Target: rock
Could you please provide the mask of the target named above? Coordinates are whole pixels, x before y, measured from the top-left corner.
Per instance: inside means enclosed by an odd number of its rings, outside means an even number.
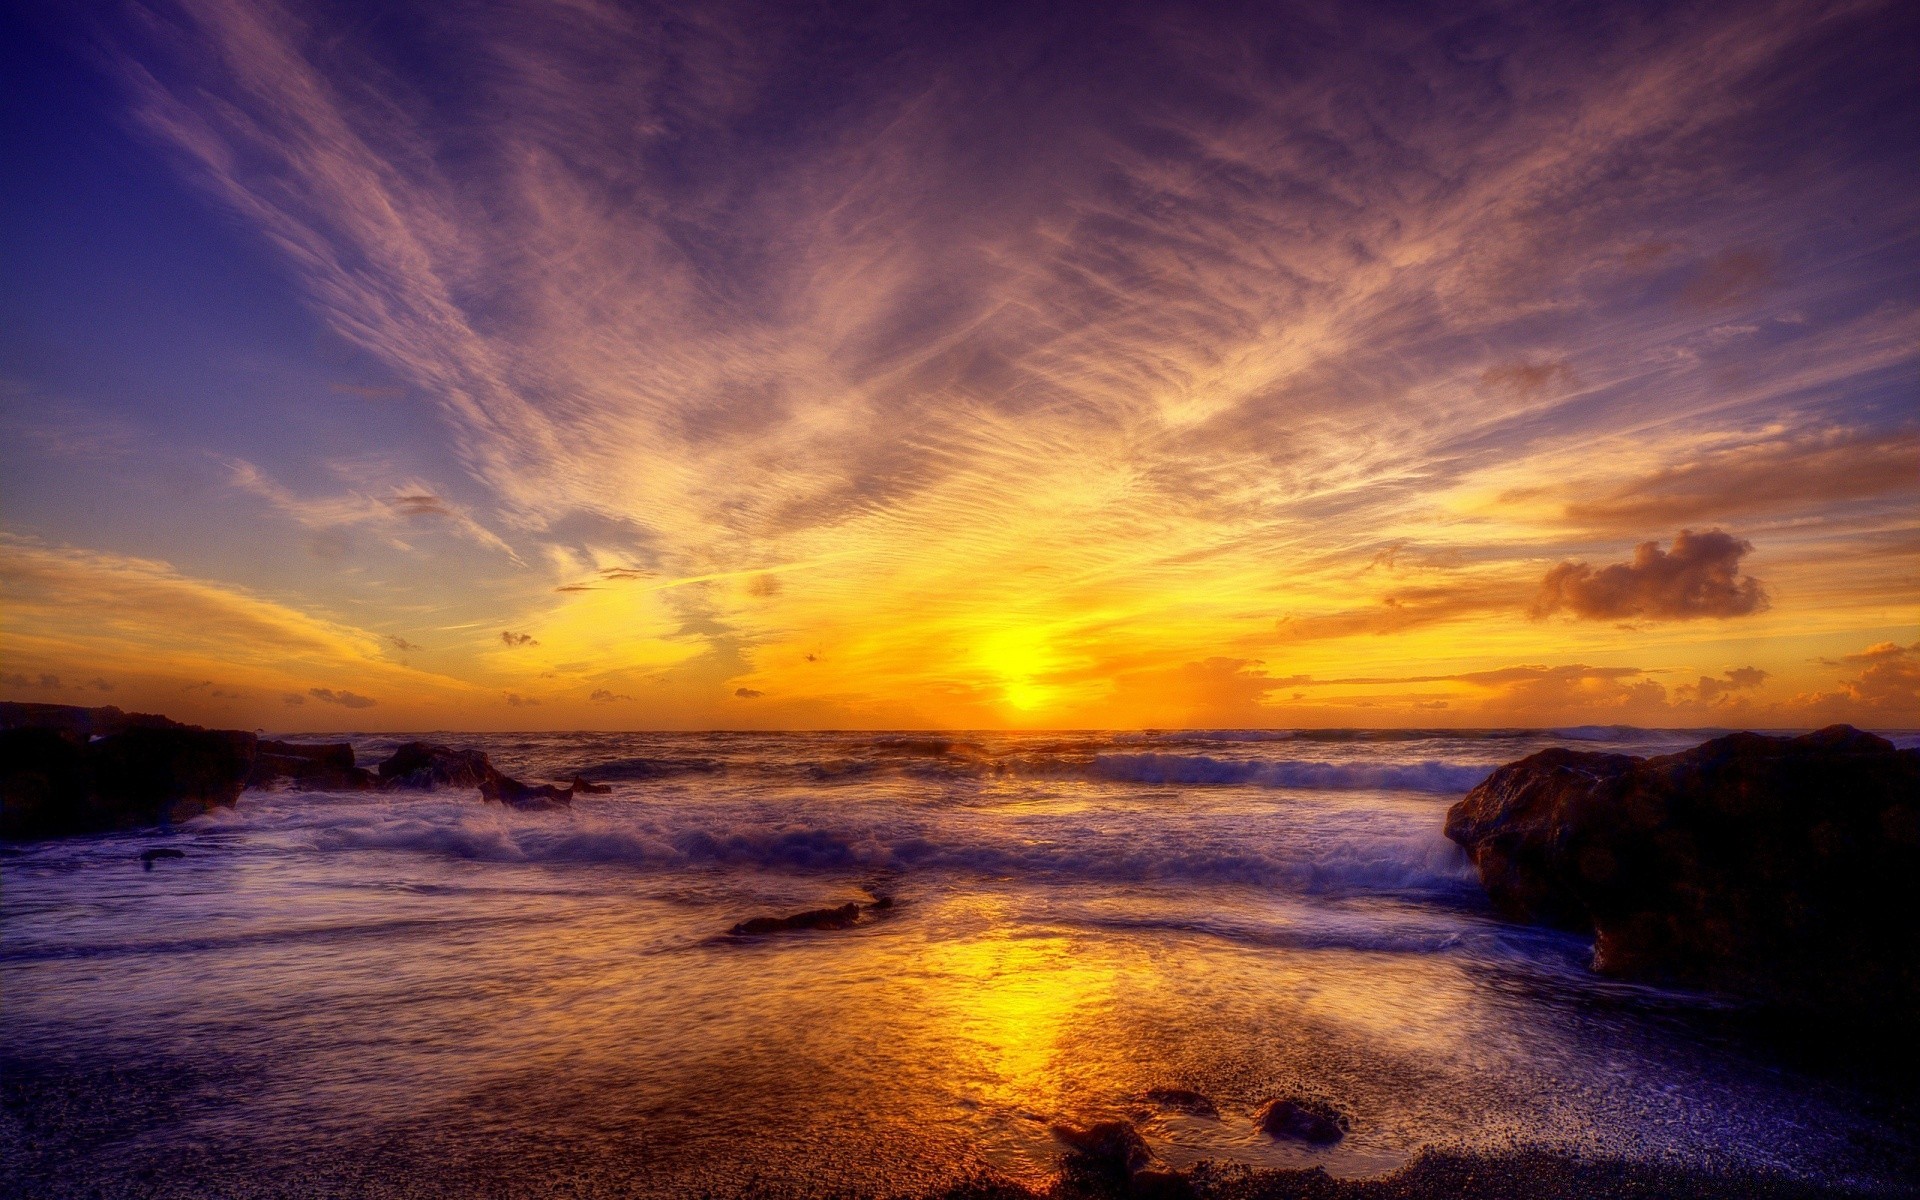
[[[379,787],[379,782],[373,773],[355,765],[353,747],[347,743],[311,745],[268,740],[260,740],[247,787],[264,787],[285,779],[301,789],[324,791],[369,790]]]
[[[410,742],[399,747],[377,767],[382,787],[389,789],[434,790],[442,787],[479,789],[484,799],[526,811],[570,807],[574,790],[545,785],[528,785],[498,772],[482,750],[454,749],[432,743]]]
[[[1732,992],[1787,1007],[1911,1013],[1920,1003],[1920,830],[1920,754],[1845,725],[1794,738],[1735,733],[1678,753],[1647,759],[1553,748],[1500,768],[1448,811],[1446,835],[1466,848],[1495,907],[1506,916],[1593,933],[1595,968],[1606,974]]]
[[[1070,1150],[1070,1158],[1079,1160],[1068,1165],[1104,1174],[1130,1175],[1147,1167],[1154,1161],[1150,1150],[1132,1124],[1122,1120],[1108,1120],[1083,1127],[1066,1123],[1054,1124],[1048,1129],[1052,1136]]]
[[[1217,1118],[1219,1114],[1216,1104],[1204,1094],[1184,1089],[1155,1087],[1144,1092],[1144,1099],[1150,1104],[1191,1114]]]
[[[841,929],[850,927],[858,921],[862,906],[851,902],[840,907],[811,910],[783,917],[756,917],[735,925],[729,932],[735,936],[754,936],[786,931],[812,929]]]
[[[577,794],[610,794],[612,790],[611,785],[592,783],[579,775],[575,775],[571,782],[570,791]]]
[[[185,853],[177,849],[165,848],[152,848],[141,852],[140,859],[144,870],[151,871],[156,860],[167,859],[184,859]]]
[[[156,714],[127,713],[115,706],[87,707],[25,702],[0,702],[0,730],[22,728],[48,729],[68,734],[82,741],[118,733],[130,728],[195,728]]]
[[[201,729],[142,714],[126,715],[116,708],[87,709],[50,705],[8,704],[0,707],[0,756],[0,839],[25,840],[126,829],[185,820],[218,806],[233,806],[250,772],[257,744],[253,733]]]
[[[1259,1127],[1271,1136],[1293,1138],[1317,1145],[1324,1145],[1339,1141],[1349,1131],[1351,1123],[1348,1115],[1331,1104],[1313,1098],[1291,1097],[1271,1101],[1262,1111],[1257,1120]]]
[[[484,799],[505,804],[520,810],[544,810],[571,806],[573,791],[569,789],[562,789],[549,785],[527,785],[495,771],[479,786]]]
[[[376,767],[381,786],[388,789],[433,790],[444,787],[457,788],[481,788],[485,782],[500,777],[484,752],[471,749],[456,750],[440,745],[416,741],[403,744]]]

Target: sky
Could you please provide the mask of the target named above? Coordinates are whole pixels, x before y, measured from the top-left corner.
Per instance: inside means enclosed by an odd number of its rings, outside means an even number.
[[[156,711],[207,724],[276,730],[1471,726],[1920,727],[1920,8],[1896,2],[1597,3],[901,4],[119,0],[8,6],[0,29],[0,697]]]

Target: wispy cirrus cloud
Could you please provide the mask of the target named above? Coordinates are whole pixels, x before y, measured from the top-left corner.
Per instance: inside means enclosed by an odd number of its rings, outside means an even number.
[[[1007,720],[1012,697],[1127,721],[1127,678],[1171,680],[1198,705],[1263,703],[1237,672],[1192,664],[1285,661],[1275,678],[1444,650],[1439,631],[1475,628],[1510,661],[1573,661],[1515,643],[1574,634],[1524,621],[1542,572],[1631,534],[1731,522],[1768,551],[1768,583],[1784,599],[1812,572],[1803,540],[1749,522],[1828,518],[1827,548],[1900,523],[1915,434],[1891,399],[1920,363],[1910,284],[1920,180],[1876,125],[1906,111],[1876,34],[1892,5],[1709,4],[1690,17],[1584,18],[1546,6],[1433,6],[1360,28],[1332,3],[1232,12],[1146,6],[989,16],[935,7],[883,20],[784,5],[654,6],[504,4],[374,26],[313,5],[167,0],[102,23],[100,46],[141,127],[290,265],[315,313],[414,397],[437,408],[474,505],[405,472],[353,477],[325,496],[287,489],[288,471],[233,459],[233,482],[345,553],[346,530],[397,542],[434,528],[550,574],[482,627],[538,628],[559,662],[621,652],[587,625],[609,621],[716,705],[742,690],[811,697],[843,717],[943,696],[941,720]],[[1759,613],[1761,592],[1699,534],[1684,549],[1558,575],[1544,606],[1608,620]],[[1355,576],[1394,540],[1422,543],[1432,561]],[[1857,84],[1813,107],[1805,98],[1842,72]]]

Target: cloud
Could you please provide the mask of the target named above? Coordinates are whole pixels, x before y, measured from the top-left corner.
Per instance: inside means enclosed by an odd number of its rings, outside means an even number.
[[[244,460],[232,459],[226,461],[230,485],[267,501],[270,506],[313,532],[315,552],[325,558],[340,557],[349,547],[345,532],[356,527],[384,531],[389,544],[402,550],[410,548],[400,535],[405,531],[440,528],[473,542],[498,551],[516,563],[520,561],[513,548],[464,509],[417,482],[384,483],[377,477],[388,469],[380,463],[337,462],[330,466],[351,485],[348,491],[329,496],[303,497],[273,480],[264,468]]]
[[[308,695],[321,702],[353,709],[369,708],[375,705],[377,700],[343,689],[337,691],[331,688],[309,688]]]
[[[1647,524],[1736,517],[1775,512],[1818,511],[1836,504],[1879,498],[1911,497],[1920,491],[1920,432],[1838,428],[1769,438],[1713,449],[1690,460],[1604,489],[1600,495],[1567,504],[1564,511],[1570,521],[1612,528],[1645,528]]]
[[[1682,685],[1675,689],[1676,699],[1682,703],[1695,703],[1704,707],[1716,705],[1729,699],[1734,692],[1758,688],[1771,674],[1767,670],[1751,667],[1727,669],[1720,677],[1701,676],[1695,684]]]
[[[1525,604],[1525,588],[1496,579],[1442,584],[1408,585],[1392,589],[1371,604],[1312,614],[1290,615],[1277,621],[1276,629],[1291,641],[1307,641],[1367,635],[1395,635],[1431,625],[1517,611]]]
[[[60,689],[64,686],[59,676],[49,673],[42,673],[36,678],[32,678],[22,673],[0,673],[0,684],[20,688],[36,688],[44,690]]]
[[[306,697],[296,693],[287,693],[282,696],[282,701],[284,705],[291,707],[303,706],[306,702]]]
[[[1775,254],[1763,248],[1744,247],[1726,250],[1703,263],[1680,292],[1681,303],[1692,307],[1709,310],[1733,308],[1752,302],[1775,285]]]
[[[425,649],[420,645],[412,642],[400,635],[388,634],[385,639],[397,650],[404,652],[417,652]]]
[[[337,382],[330,385],[330,390],[340,394],[353,396],[372,401],[404,399],[406,395],[405,388],[374,386]]]
[[[1675,538],[1670,552],[1662,551],[1656,540],[1638,544],[1632,561],[1596,569],[1583,562],[1564,562],[1551,569],[1542,581],[1534,607],[1536,617],[1566,610],[1577,618],[1615,620],[1634,618],[1682,620],[1706,617],[1725,618],[1748,615],[1767,609],[1770,600],[1759,580],[1739,574],[1741,559],[1752,550],[1751,544],[1716,529],[1698,533],[1683,529]]]
[[[503,643],[510,648],[514,648],[538,646],[539,642],[529,634],[510,631],[502,631],[500,637]]]
[[[733,694],[736,698],[743,699],[754,699],[761,698],[765,693],[759,690],[743,687],[736,688]]]
[[[1842,680],[1839,692],[1820,693],[1800,698],[1809,707],[1857,706],[1878,714],[1897,716],[1905,722],[1920,717],[1920,642],[1906,645],[1882,641],[1838,660],[1826,660],[1829,665],[1860,667],[1858,676]]]
[[[525,697],[517,693],[510,692],[505,694],[505,703],[511,707],[537,707],[541,703],[537,698]]]
[[[1507,390],[1523,399],[1530,400],[1543,396],[1553,389],[1571,387],[1574,382],[1572,373],[1566,362],[1522,360],[1488,367],[1481,375],[1482,385]]]
[[[591,693],[589,700],[595,703],[608,703],[634,700],[632,696],[605,689],[597,689]]]
[[[324,613],[319,597],[387,600],[375,627],[415,627],[454,590],[516,629],[542,628],[543,654],[614,676],[613,642],[686,661],[709,703],[732,677],[865,716],[923,704],[922,720],[1006,719],[988,706],[1017,679],[1073,673],[1071,698],[1140,706],[1085,713],[1108,722],[1157,708],[1147,680],[1237,712],[1274,694],[1209,658],[1353,675],[1570,658],[1561,627],[1518,625],[1546,563],[1573,556],[1565,499],[1612,538],[1725,521],[1763,540],[1779,596],[1800,596],[1812,533],[1790,538],[1718,514],[1767,493],[1834,549],[1889,517],[1834,511],[1888,434],[1917,357],[1910,279],[1914,169],[1880,144],[1913,110],[1877,6],[1726,5],[1599,23],[1552,6],[1409,10],[1390,23],[1352,23],[1335,6],[1013,9],[880,23],[844,6],[691,7],[667,30],[645,10],[605,4],[463,6],[425,33],[330,8],[193,1],[106,13],[95,34],[141,128],[284,263],[320,322],[369,360],[362,377],[439,406],[445,437],[313,483],[296,445],[232,475],[336,564],[302,563],[256,600]],[[380,577],[365,548],[450,536],[502,547],[494,528],[538,561],[562,550],[569,568],[528,585],[492,555],[444,555],[451,570]],[[1568,563],[1555,611],[1659,608],[1641,577]],[[1858,442],[1808,485],[1780,458],[1734,453],[1732,433],[1788,448],[1837,425]],[[1410,554],[1356,585],[1354,567],[1402,539],[1462,563],[1457,575],[1400,574]],[[1538,512],[1458,513],[1444,499],[1489,483],[1543,496]],[[1868,629],[1904,584],[1879,582],[1820,622]],[[494,696],[493,657],[453,645],[443,657]],[[1737,555],[1726,596],[1680,602],[1686,616],[1742,604]],[[1781,314],[1743,313],[1739,337],[1722,338],[1725,311],[1758,298]],[[808,563],[779,593],[751,581]],[[303,666],[283,682],[361,677]],[[817,646],[832,647],[833,671],[803,668]],[[1032,654],[993,649],[1006,626]]]

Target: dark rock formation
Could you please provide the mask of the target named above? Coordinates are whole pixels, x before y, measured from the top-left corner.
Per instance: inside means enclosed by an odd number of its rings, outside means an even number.
[[[301,789],[324,791],[369,790],[379,787],[379,782],[373,773],[355,765],[353,747],[347,743],[311,745],[261,739],[258,744],[254,764],[247,783],[247,787],[264,787],[285,779]]]
[[[499,775],[484,752],[471,749],[456,750],[437,744],[416,741],[403,744],[376,767],[382,787],[389,789],[434,790],[440,788],[479,788]]]
[[[835,908],[816,909],[781,917],[756,917],[735,925],[729,932],[735,936],[747,936],[799,930],[848,928],[858,923],[864,915],[882,917],[890,914],[895,904],[891,896],[869,891],[876,898],[864,906],[851,902]]]
[[[1340,1141],[1350,1129],[1351,1121],[1347,1114],[1329,1103],[1311,1098],[1291,1097],[1271,1101],[1258,1116],[1258,1126],[1270,1136],[1295,1138],[1318,1146]]]
[[[496,772],[481,783],[480,790],[484,799],[522,810],[542,810],[572,806],[573,789],[559,789],[552,785],[528,785]]]
[[[195,728],[156,714],[127,713],[115,706],[85,707],[29,702],[0,702],[0,730],[23,728],[47,729],[67,734],[82,740],[116,734],[131,728],[153,728],[170,729]]]
[[[610,794],[612,790],[611,785],[594,783],[586,780],[581,776],[576,774],[571,782],[570,791],[576,794]]]
[[[857,903],[850,902],[837,908],[816,909],[782,917],[755,917],[735,925],[729,932],[736,936],[750,936],[797,930],[849,928],[860,918],[861,908]]]
[[[236,731],[211,731],[141,714],[128,715],[115,708],[91,709],[9,703],[0,708],[0,839],[23,840],[100,832],[181,821],[217,806],[233,806],[250,773],[256,746],[254,734]]]
[[[1110,1119],[1084,1127],[1065,1123],[1050,1125],[1051,1135],[1082,1161],[1079,1165],[1103,1171],[1129,1175],[1150,1165],[1154,1159],[1143,1139],[1129,1122]]]
[[[1646,759],[1553,748],[1499,769],[1448,812],[1446,834],[1470,852],[1493,904],[1505,915],[1594,933],[1596,969],[1609,974],[1734,992],[1792,1007],[1914,1012],[1920,1005],[1920,795],[1920,750],[1899,751],[1883,739],[1843,725],[1795,738],[1733,733],[1681,753]]]
[[[1218,1117],[1219,1113],[1215,1102],[1203,1094],[1186,1089],[1157,1087],[1144,1092],[1144,1099],[1149,1103],[1159,1107],[1207,1117]]]
[[[542,785],[528,785],[504,775],[493,766],[484,752],[472,749],[453,749],[432,743],[412,742],[402,745],[377,767],[382,787],[389,789],[433,790],[442,787],[479,789],[484,799],[526,811],[570,807],[574,789]]]

